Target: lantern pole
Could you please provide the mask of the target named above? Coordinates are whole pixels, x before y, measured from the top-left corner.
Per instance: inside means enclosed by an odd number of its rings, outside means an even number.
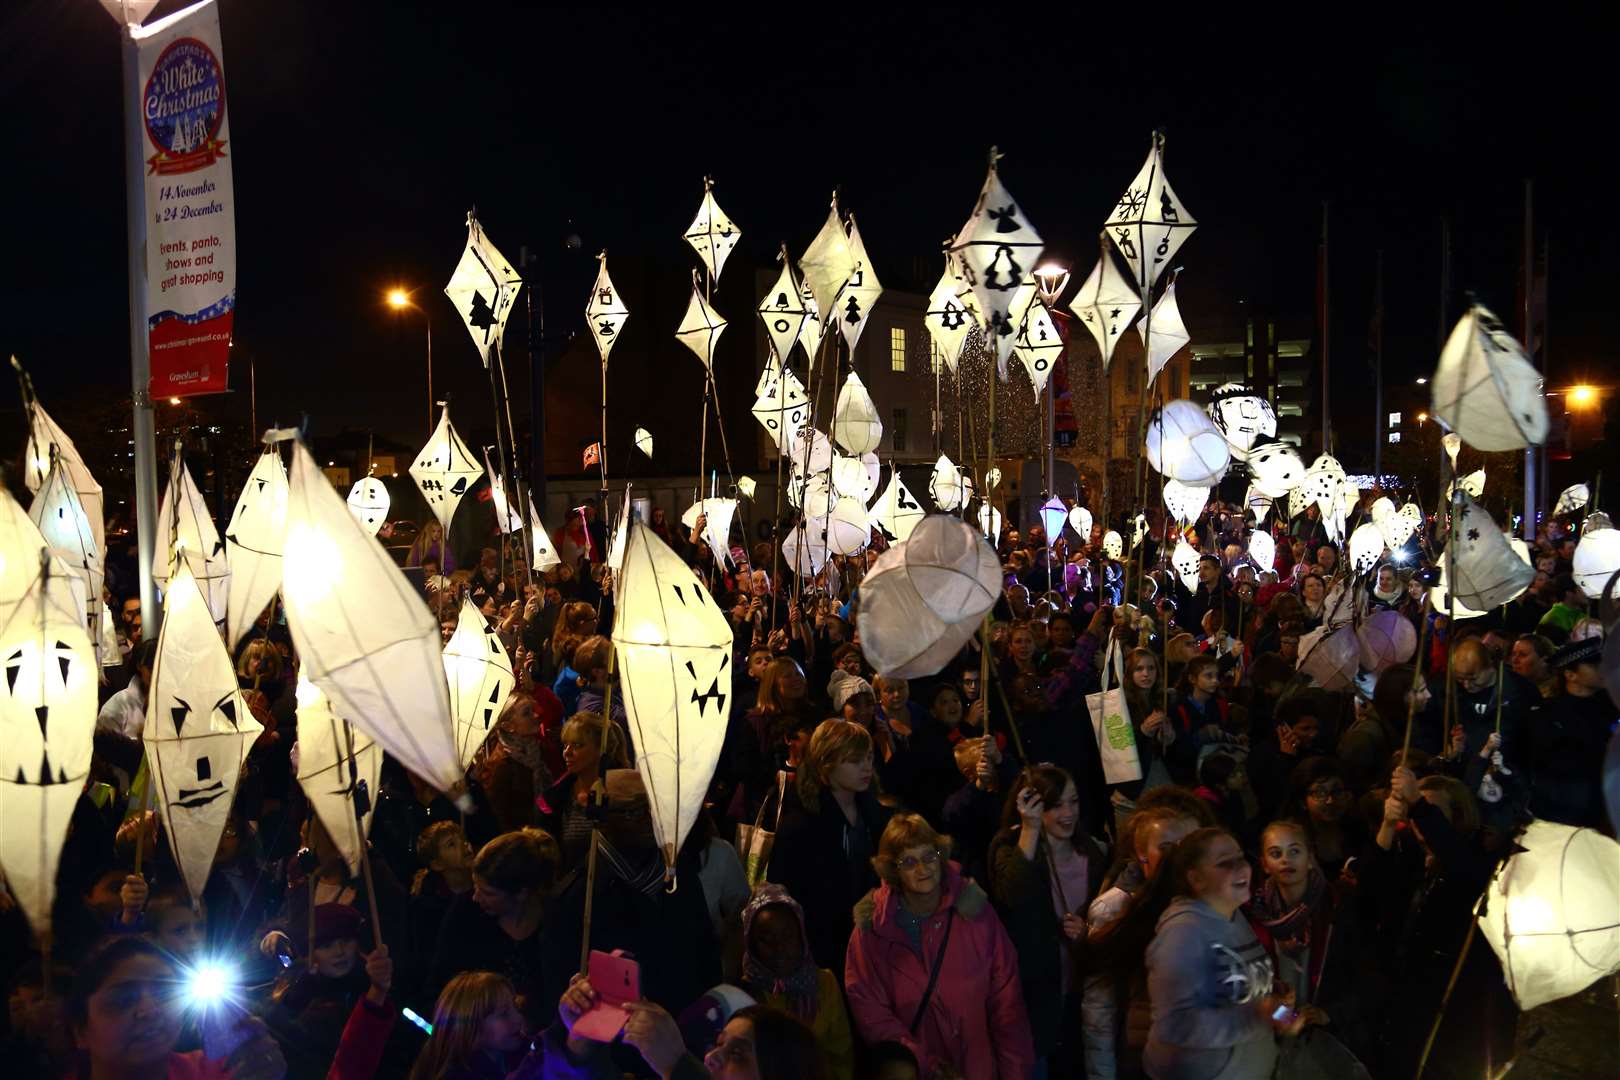
[[[1473,942],[1486,894],[1482,893],[1476,902],[1470,916],[1467,934],[1451,973],[1438,1009],[1430,1027],[1413,1080],[1421,1080],[1448,1005]]]
[[[1401,766],[1405,766],[1410,748],[1416,710],[1416,690],[1420,680],[1426,692],[1428,687],[1424,659],[1424,647],[1428,629],[1431,598],[1429,591],[1425,589],[1422,603],[1420,607],[1420,625],[1417,650],[1414,656],[1414,677],[1412,685],[1408,692],[1408,714],[1400,761]]]
[[[995,388],[997,380],[995,345],[993,338],[987,335],[989,347],[986,353],[987,363],[988,405],[986,447],[987,468],[994,468],[994,442]],[[981,621],[980,695],[985,704],[985,731],[989,730],[988,688],[991,668],[991,612],[987,610]],[[985,515],[985,525],[994,526],[994,510],[989,486],[987,482],[982,501],[989,512]],[[1008,720],[1017,740],[1017,728],[1007,704],[1003,688],[1003,706],[1008,712]],[[998,537],[991,539],[992,551],[997,550]],[[1021,739],[1017,743],[1021,759],[1023,755]],[[992,168],[994,168],[994,150],[992,150]]]

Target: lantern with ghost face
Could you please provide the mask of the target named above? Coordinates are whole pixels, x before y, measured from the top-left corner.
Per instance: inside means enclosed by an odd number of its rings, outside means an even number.
[[[1185,485],[1175,480],[1167,480],[1163,487],[1163,495],[1166,507],[1175,519],[1185,525],[1190,525],[1197,521],[1207,504],[1211,488]]]
[[[1289,443],[1274,440],[1252,447],[1247,463],[1253,477],[1253,487],[1261,493],[1274,499],[1284,497],[1301,484],[1305,475],[1305,467],[1297,451]]]
[[[1248,541],[1248,553],[1251,559],[1262,572],[1275,569],[1275,541],[1271,534],[1263,529],[1257,528],[1251,532]]]
[[[1198,571],[1202,556],[1182,538],[1177,543],[1171,556],[1171,562],[1183,584],[1190,590],[1196,590],[1199,584]]]
[[[1149,418],[1145,434],[1145,448],[1149,464],[1162,475],[1188,485],[1212,486],[1224,475],[1230,462],[1230,452],[1226,442],[1203,409],[1187,399],[1167,402]]]
[[[1104,535],[1102,541],[1103,550],[1106,557],[1111,560],[1119,560],[1123,554],[1123,539],[1117,531],[1109,530]]]
[[[73,588],[71,571],[61,559],[46,556],[44,539],[8,493],[0,489],[0,682],[0,836],[0,859],[10,890],[36,933],[50,930],[58,862],[71,818],[89,771],[97,707],[97,668],[85,621],[82,596]]]
[[[1277,426],[1275,413],[1269,401],[1242,384],[1234,382],[1217,387],[1207,411],[1215,425],[1227,442],[1233,459],[1241,462],[1246,461],[1251,450],[1257,442],[1275,437]]]

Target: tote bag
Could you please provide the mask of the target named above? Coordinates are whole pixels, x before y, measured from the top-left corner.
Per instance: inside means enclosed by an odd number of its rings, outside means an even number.
[[[738,824],[735,847],[743,863],[745,874],[750,890],[757,889],[766,879],[769,861],[774,843],[775,829],[779,828],[788,774],[784,771],[778,771],[778,803],[773,830],[763,829],[763,821],[767,800],[763,800],[753,825]]]
[[[1104,660],[1101,692],[1087,695],[1086,702],[1106,782],[1111,785],[1141,780],[1143,775],[1130,716],[1123,689],[1123,658],[1111,634]]]

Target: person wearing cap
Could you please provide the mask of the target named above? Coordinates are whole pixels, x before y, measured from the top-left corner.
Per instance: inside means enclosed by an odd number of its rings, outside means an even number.
[[[1604,642],[1600,637],[1569,643],[1553,653],[1548,662],[1560,691],[1535,709],[1527,726],[1527,758],[1531,775],[1531,810],[1537,818],[1578,826],[1605,827],[1601,771],[1606,746],[1620,714],[1605,690],[1600,664]]]

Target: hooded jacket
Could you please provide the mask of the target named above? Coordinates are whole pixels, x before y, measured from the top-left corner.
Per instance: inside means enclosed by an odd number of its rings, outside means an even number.
[[[902,894],[888,883],[869,893],[854,907],[855,928],[848,945],[844,982],[857,1029],[866,1042],[900,1041],[917,1056],[924,1077],[946,1062],[974,1080],[1023,1080],[1035,1067],[1035,1054],[1013,945],[982,889],[962,877],[957,863],[947,862],[938,910],[922,925],[920,946],[914,946],[897,919]],[[915,1035],[908,1030],[922,1000],[936,959],[942,966]],[[943,958],[940,949],[948,922],[952,926]]]
[[[1274,971],[1269,957],[1241,912],[1225,919],[1205,902],[1182,896],[1172,901],[1158,921],[1156,934],[1145,953],[1153,1020],[1142,1062],[1148,1075],[1156,1080],[1233,1080],[1272,1076],[1278,1050],[1272,1028],[1252,1006],[1270,991]]]

